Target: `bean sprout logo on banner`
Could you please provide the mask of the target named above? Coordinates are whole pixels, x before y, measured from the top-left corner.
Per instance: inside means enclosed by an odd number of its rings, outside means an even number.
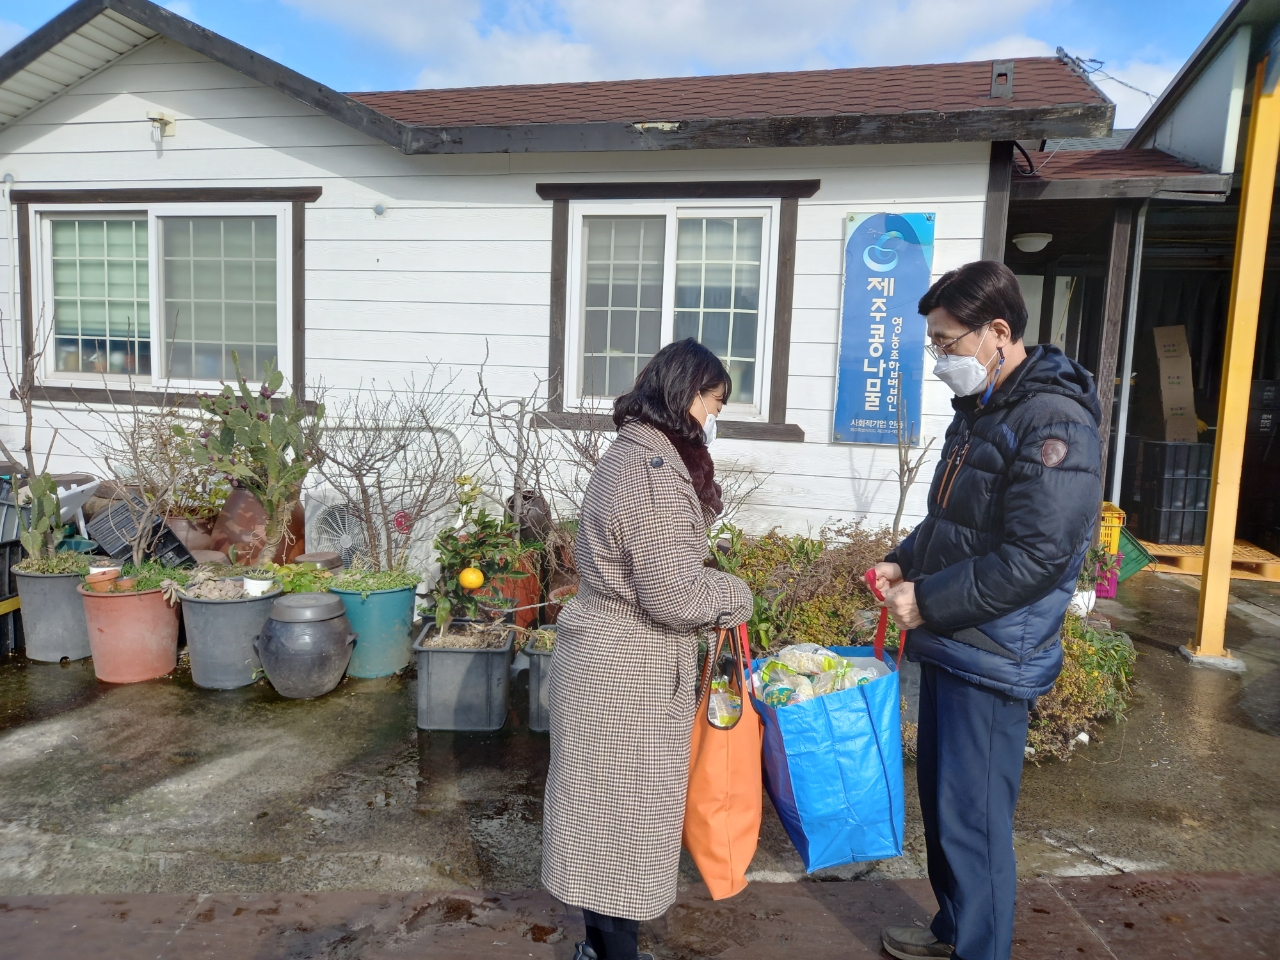
[[[917,312],[917,302],[929,287],[934,239],[935,215],[931,213],[848,214],[846,218],[844,268],[833,442],[897,444],[900,417],[913,443],[918,439],[926,321]]]

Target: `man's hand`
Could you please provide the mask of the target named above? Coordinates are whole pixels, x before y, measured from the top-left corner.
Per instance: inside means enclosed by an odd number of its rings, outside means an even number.
[[[886,593],[883,605],[893,617],[899,629],[912,629],[920,626],[924,623],[916,602],[915,591],[915,586],[913,582],[900,582]]]
[[[883,594],[887,594],[890,589],[902,582],[903,575],[899,563],[881,562],[875,565],[874,569],[877,589]]]

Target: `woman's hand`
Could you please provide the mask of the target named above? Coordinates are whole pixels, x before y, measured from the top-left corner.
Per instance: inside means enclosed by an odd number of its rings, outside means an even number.
[[[902,582],[903,575],[899,563],[881,562],[875,565],[874,570],[877,588],[882,594],[886,594],[893,587]]]
[[[883,605],[893,617],[899,629],[911,629],[921,626],[924,622],[916,602],[914,582],[900,582],[886,593]]]

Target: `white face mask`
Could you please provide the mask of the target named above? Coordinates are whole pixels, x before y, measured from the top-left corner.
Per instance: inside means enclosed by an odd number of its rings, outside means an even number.
[[[705,442],[709,447],[715,440],[717,435],[716,422],[716,415],[710,412],[700,394],[699,399],[703,405],[706,416],[702,427]]]
[[[935,375],[952,389],[957,396],[969,396],[981,392],[987,384],[989,375],[986,365],[979,361],[976,355],[960,356],[944,354],[936,359],[934,371]],[[979,351],[987,331],[985,331],[978,345]]]

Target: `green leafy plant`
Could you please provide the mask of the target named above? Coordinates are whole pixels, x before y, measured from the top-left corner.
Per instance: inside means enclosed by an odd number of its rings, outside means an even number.
[[[36,569],[29,572],[52,572],[43,568],[56,560],[58,545],[64,537],[64,526],[61,520],[61,509],[57,484],[51,475],[43,473],[30,480],[28,488],[30,492],[30,513],[28,518],[21,510],[22,524],[20,542]]]
[[[420,574],[402,568],[378,571],[351,570],[341,574],[332,581],[330,589],[360,592],[364,599],[374,592],[414,587],[423,580]]]
[[[501,516],[493,516],[477,503],[481,494],[480,486],[468,475],[457,478],[459,509],[458,523],[454,528],[441,531],[434,540],[441,573],[428,595],[424,613],[434,618],[440,635],[447,633],[450,620],[459,616],[478,618],[483,599],[494,605],[494,581],[521,579],[528,575],[517,567],[530,546],[520,544],[517,525]],[[468,590],[459,583],[459,574],[468,567],[477,569],[483,574],[485,583],[479,590]]]
[[[333,584],[334,576],[330,570],[321,569],[312,564],[281,564],[265,563],[259,565],[259,569],[270,571],[281,586],[284,593],[327,592]]]
[[[1096,581],[1104,581],[1119,571],[1121,563],[1120,555],[1108,553],[1104,551],[1096,566]]]
[[[14,565],[14,569],[21,572],[45,574],[69,574],[86,575],[89,571],[88,559],[82,554],[71,551],[59,551],[51,557],[38,558],[28,557]]]
[[[243,487],[256,497],[266,512],[266,541],[261,555],[272,558],[284,537],[293,507],[299,500],[302,482],[320,457],[319,426],[324,414],[324,404],[317,404],[314,414],[291,395],[274,400],[283,385],[283,374],[269,361],[259,390],[251,389],[240,367],[238,354],[233,351],[237,385],[226,384],[218,395],[200,397],[200,406],[210,422],[194,437],[181,425],[174,425],[173,434],[187,441],[187,455],[217,468],[234,487]]]
[[[187,584],[192,575],[192,571],[180,568],[170,568],[153,561],[145,561],[139,565],[127,562],[122,568],[120,579],[136,577],[136,583],[127,590],[118,590],[114,587],[110,592],[120,592],[125,593],[142,592],[161,588],[166,590],[166,597],[171,592],[170,583],[175,589]]]

